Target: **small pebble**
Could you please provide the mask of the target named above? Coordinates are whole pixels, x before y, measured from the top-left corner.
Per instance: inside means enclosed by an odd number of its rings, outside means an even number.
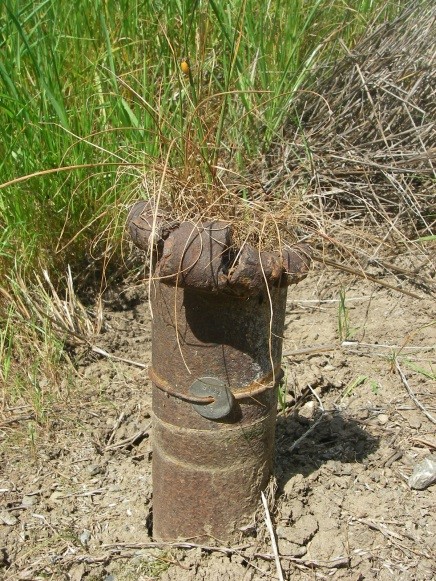
[[[89,541],[91,537],[91,533],[89,530],[85,529],[82,533],[79,538],[81,543],[85,546],[88,545]]]
[[[94,476],[98,474],[103,472],[103,470],[101,466],[100,465],[92,464],[87,467],[87,470],[90,475],[90,476]]]
[[[362,408],[356,412],[356,415],[359,420],[363,420],[368,419],[369,415],[369,410],[366,408]]]
[[[11,526],[13,526],[17,524],[18,523],[18,519],[13,515],[7,511],[6,510],[2,510],[1,512],[0,510],[0,524]]]
[[[314,401],[310,401],[305,404],[304,404],[299,412],[299,416],[302,417],[309,419],[313,419],[313,418],[317,411],[318,407],[318,403]]]
[[[421,420],[417,414],[413,414],[415,415],[411,415],[408,419],[409,426],[412,428],[419,429],[421,426]]]
[[[26,496],[23,496],[21,504],[23,505],[21,506],[28,508],[35,505],[37,503],[37,499],[36,496],[30,496],[24,495]]]
[[[417,465],[416,465],[408,481],[409,487],[413,489],[420,490],[424,490],[436,482],[436,460],[433,456],[429,456]]]
[[[389,420],[389,417],[385,414],[379,414],[378,417],[378,421],[380,425],[386,425]]]

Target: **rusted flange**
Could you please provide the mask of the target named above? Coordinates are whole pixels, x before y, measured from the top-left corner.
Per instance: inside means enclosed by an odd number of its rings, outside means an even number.
[[[128,226],[132,239],[139,248],[152,250],[158,261],[154,276],[165,283],[182,288],[190,287],[215,292],[229,292],[242,296],[256,295],[262,287],[286,286],[295,284],[305,277],[310,265],[310,249],[308,245],[302,244],[292,246],[284,245],[281,252],[270,252],[260,251],[247,244],[241,249],[236,249],[232,243],[232,225],[224,221],[214,221],[198,224],[188,221],[180,223],[169,219],[165,213],[154,209],[152,202],[139,201],[133,206],[128,219]]]
[[[156,539],[167,541],[191,538],[233,540],[238,534],[239,529],[250,522],[258,506],[260,491],[265,488],[272,474],[277,391],[282,372],[280,368],[287,288],[304,277],[311,263],[308,246],[284,247],[280,253],[260,252],[247,244],[240,250],[233,245],[231,224],[220,220],[199,224],[188,221],[180,223],[155,210],[150,202],[137,202],[129,216],[128,225],[133,240],[140,248],[149,250],[153,257],[153,281],[150,298],[152,306],[152,367],[149,372],[153,383],[153,533]]]

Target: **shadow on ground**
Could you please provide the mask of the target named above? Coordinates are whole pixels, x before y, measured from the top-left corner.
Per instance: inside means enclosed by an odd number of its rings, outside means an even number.
[[[334,461],[340,464],[364,463],[366,458],[379,447],[379,439],[371,435],[363,428],[359,422],[347,417],[340,411],[324,412],[322,417],[317,416],[310,420],[296,412],[283,416],[279,416],[277,420],[276,439],[276,473],[278,485],[278,493],[282,492],[285,485],[295,474],[302,474],[305,478],[329,461]],[[295,442],[305,434],[307,434],[300,443],[294,446]]]

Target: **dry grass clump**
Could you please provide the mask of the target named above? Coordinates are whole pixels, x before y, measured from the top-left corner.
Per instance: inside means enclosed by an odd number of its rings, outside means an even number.
[[[342,240],[348,239],[358,246],[363,238],[373,249],[388,242],[410,239],[433,241],[435,237],[436,211],[435,175],[436,145],[435,121],[436,105],[435,29],[436,7],[431,1],[424,0],[413,3],[395,20],[369,30],[360,43],[332,68],[319,70],[317,79],[311,91],[302,92],[295,104],[294,112],[283,127],[282,136],[269,153],[262,169],[262,181],[266,191],[289,191],[304,184],[307,191],[305,198],[308,220],[314,227]]]
[[[71,269],[68,267],[65,279],[65,292],[61,294],[55,288],[47,271],[43,269],[42,278],[35,273],[35,283],[29,284],[17,272],[14,280],[10,279],[10,290],[0,288],[0,420],[3,413],[7,417],[13,410],[31,407],[34,412],[29,417],[40,421],[44,415],[45,408],[49,409],[53,399],[68,397],[68,383],[75,372],[70,356],[72,349],[81,346],[89,346],[94,337],[99,333],[102,325],[102,312],[97,307],[91,314],[80,301],[73,284]]]
[[[196,171],[189,175],[180,176],[169,168],[156,166],[153,170],[144,175],[142,183],[145,197],[153,200],[160,210],[166,213],[176,222],[190,221],[196,224],[217,220],[232,223],[233,243],[239,248],[248,243],[262,250],[278,250],[284,242],[289,243],[295,242],[300,200],[294,190],[289,195],[277,197],[265,195],[259,184],[245,179],[240,175],[221,169],[208,183]]]
[[[20,320],[37,329],[49,324],[58,340],[69,346],[82,345],[101,330],[101,313],[90,314],[79,300],[74,287],[71,270],[68,266],[66,278],[65,296],[61,297],[55,288],[47,271],[43,269],[43,280],[35,273],[36,282],[30,287],[18,274],[11,286],[12,296],[1,288],[0,299],[4,297],[11,304],[17,305],[14,315],[16,322]]]

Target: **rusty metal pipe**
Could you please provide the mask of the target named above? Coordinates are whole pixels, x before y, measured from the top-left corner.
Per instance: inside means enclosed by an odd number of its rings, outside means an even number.
[[[266,487],[273,472],[274,441],[278,384],[283,374],[280,370],[287,287],[304,277],[310,262],[308,247],[285,248],[281,253],[259,252],[248,245],[241,250],[233,248],[231,225],[218,221],[198,225],[191,222],[179,223],[156,211],[150,202],[138,202],[129,215],[128,224],[132,238],[139,247],[152,249],[154,268],[150,299],[152,308],[152,367],[150,371],[153,387],[153,536],[160,541],[215,538],[229,541],[237,536],[239,530],[250,522],[258,506],[260,491]]]

